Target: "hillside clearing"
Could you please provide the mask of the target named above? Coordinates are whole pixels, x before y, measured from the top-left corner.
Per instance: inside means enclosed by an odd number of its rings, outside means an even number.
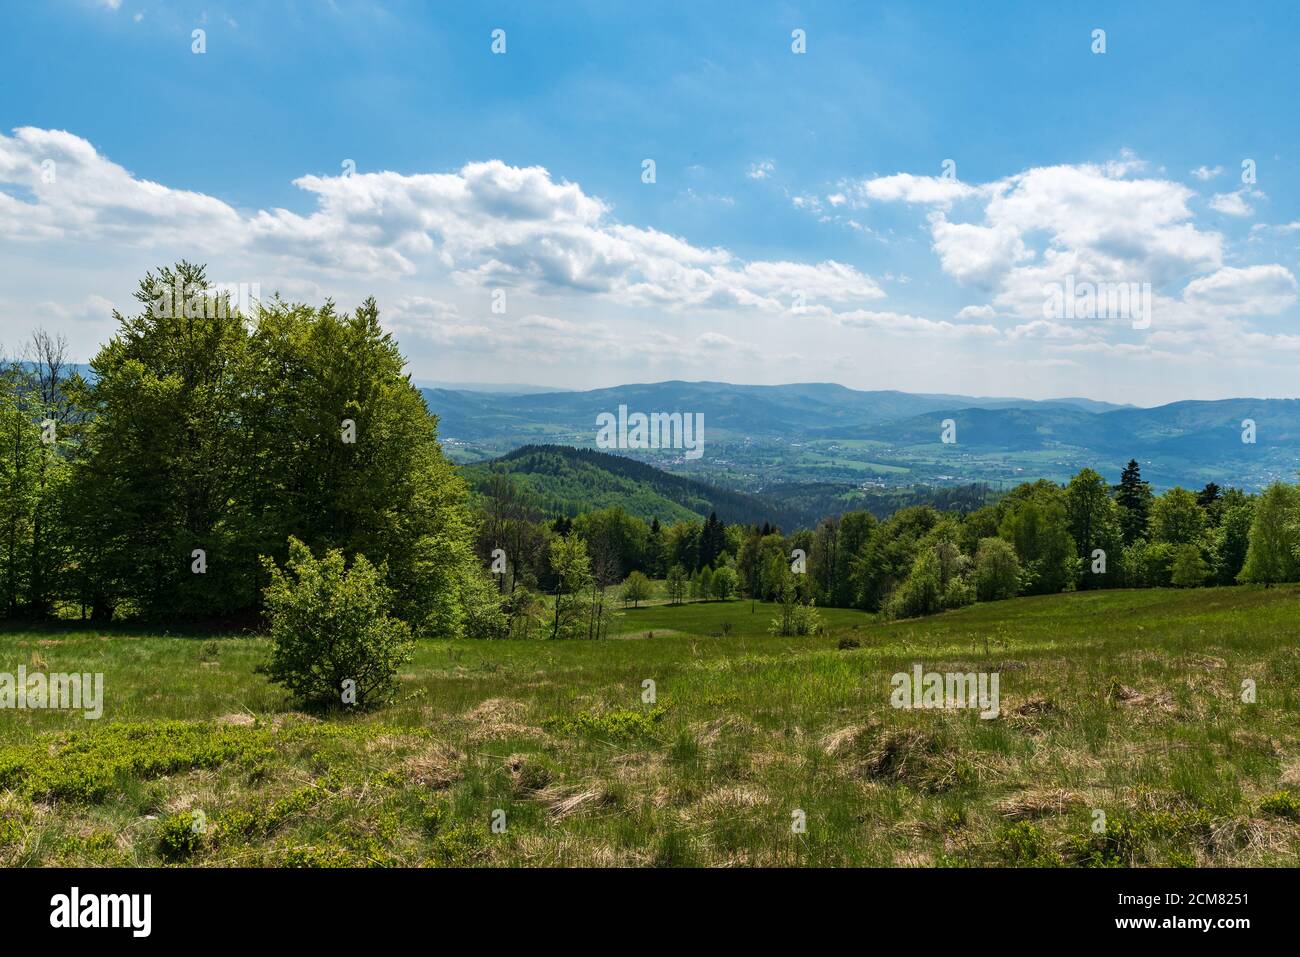
[[[174,637],[73,628],[0,631],[0,668],[105,673],[104,719],[87,722],[77,712],[32,710],[0,712],[0,863],[7,865],[521,865],[1295,865],[1300,862],[1300,588],[1238,588],[1085,592],[980,605],[925,619],[881,625],[859,612],[826,610],[828,635],[800,639],[766,635],[773,606],[737,601],[626,609],[611,630],[640,640],[592,642],[422,642],[402,674],[399,702],[372,714],[302,715],[257,669],[269,650],[263,638]],[[909,711],[890,708],[890,676],[918,664],[936,671],[999,671],[1002,715],[988,722],[967,711]],[[1246,680],[1255,682],[1256,703],[1240,700]],[[641,700],[646,680],[654,681],[656,703]],[[796,811],[806,818],[806,833],[791,832]],[[496,811],[504,812],[505,832],[491,830]],[[1093,831],[1097,810],[1105,813],[1106,832]]]

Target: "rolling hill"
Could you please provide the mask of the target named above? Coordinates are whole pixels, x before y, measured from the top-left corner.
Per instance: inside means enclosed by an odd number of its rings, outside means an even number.
[[[793,514],[765,498],[717,488],[624,457],[586,449],[558,446],[528,445],[488,463],[463,467],[462,472],[475,490],[480,489],[492,473],[505,473],[528,491],[545,514],[573,516],[585,511],[617,506],[647,521],[657,518],[662,522],[696,519],[713,511],[726,523],[760,524],[767,522],[792,527]]]
[[[919,487],[869,491],[833,483],[779,485],[760,495],[724,489],[677,475],[625,457],[592,450],[560,446],[536,445],[523,447],[492,461],[462,467],[462,473],[476,491],[482,490],[491,475],[503,472],[528,492],[546,517],[575,516],[586,511],[616,506],[647,521],[656,518],[665,523],[703,518],[713,510],[724,523],[760,524],[769,523],[788,531],[814,526],[821,518],[854,509],[865,509],[882,518],[907,505],[926,504],[965,511],[983,504],[988,498],[987,488],[976,486],[934,489]]]

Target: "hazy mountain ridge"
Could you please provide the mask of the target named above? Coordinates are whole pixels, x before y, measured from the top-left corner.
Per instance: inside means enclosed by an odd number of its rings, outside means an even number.
[[[830,383],[755,386],[669,381],[576,392],[512,395],[424,389],[427,403],[442,419],[440,433],[459,462],[486,459],[532,443],[594,447],[597,415],[626,405],[629,411],[702,412],[705,419],[705,456],[691,463],[664,451],[610,450],[723,487],[752,492],[774,484],[807,483],[883,484],[891,487],[986,482],[1002,485],[1037,476],[1061,480],[1087,465],[1115,480],[1125,460],[1137,458],[1156,487],[1203,485],[1207,481],[1256,489],[1300,469],[1300,400],[1244,398],[1181,401],[1146,409],[1076,398],[1044,400],[856,390]],[[948,418],[956,424],[956,443],[941,443],[941,423]],[[1255,443],[1242,442],[1244,420],[1255,422]]]

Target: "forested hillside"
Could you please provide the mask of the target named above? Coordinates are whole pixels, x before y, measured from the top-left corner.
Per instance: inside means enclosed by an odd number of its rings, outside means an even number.
[[[776,500],[734,492],[684,478],[629,458],[592,450],[558,446],[534,446],[530,444],[488,463],[461,468],[473,488],[480,489],[492,474],[506,474],[528,491],[541,511],[553,516],[574,516],[589,511],[616,506],[646,522],[656,518],[669,522],[702,518],[715,511],[725,522],[789,525],[795,514]]]

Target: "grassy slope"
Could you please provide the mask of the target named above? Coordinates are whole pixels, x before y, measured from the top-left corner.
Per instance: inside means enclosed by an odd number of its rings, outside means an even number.
[[[267,653],[262,639],[203,640],[85,632],[0,632],[0,671],[44,661],[49,669],[106,672],[106,718],[96,723],[60,712],[0,711],[0,864],[157,863],[163,824],[201,808],[209,825],[191,858],[201,864],[774,864],[971,865],[1008,863],[1299,864],[1300,823],[1259,806],[1274,791],[1300,792],[1300,591],[1236,588],[1072,594],[980,606],[926,620],[879,625],[853,612],[828,612],[831,634],[809,640],[766,636],[772,609],[734,602],[627,610],[612,630],[639,639],[590,643],[423,643],[403,677],[400,702],[378,713],[317,719],[297,714],[254,667]],[[918,662],[935,671],[1001,669],[1002,718],[982,722],[972,712],[896,711],[889,706],[889,676]],[[656,681],[660,710],[640,703],[644,679]],[[1246,677],[1257,682],[1258,703],[1241,704],[1238,690]],[[807,813],[807,833],[791,834],[791,812]],[[1107,813],[1106,835],[1091,832],[1094,808]],[[505,810],[506,833],[490,833],[490,815]],[[731,621],[727,639],[707,636]],[[851,635],[862,647],[837,649]]]

